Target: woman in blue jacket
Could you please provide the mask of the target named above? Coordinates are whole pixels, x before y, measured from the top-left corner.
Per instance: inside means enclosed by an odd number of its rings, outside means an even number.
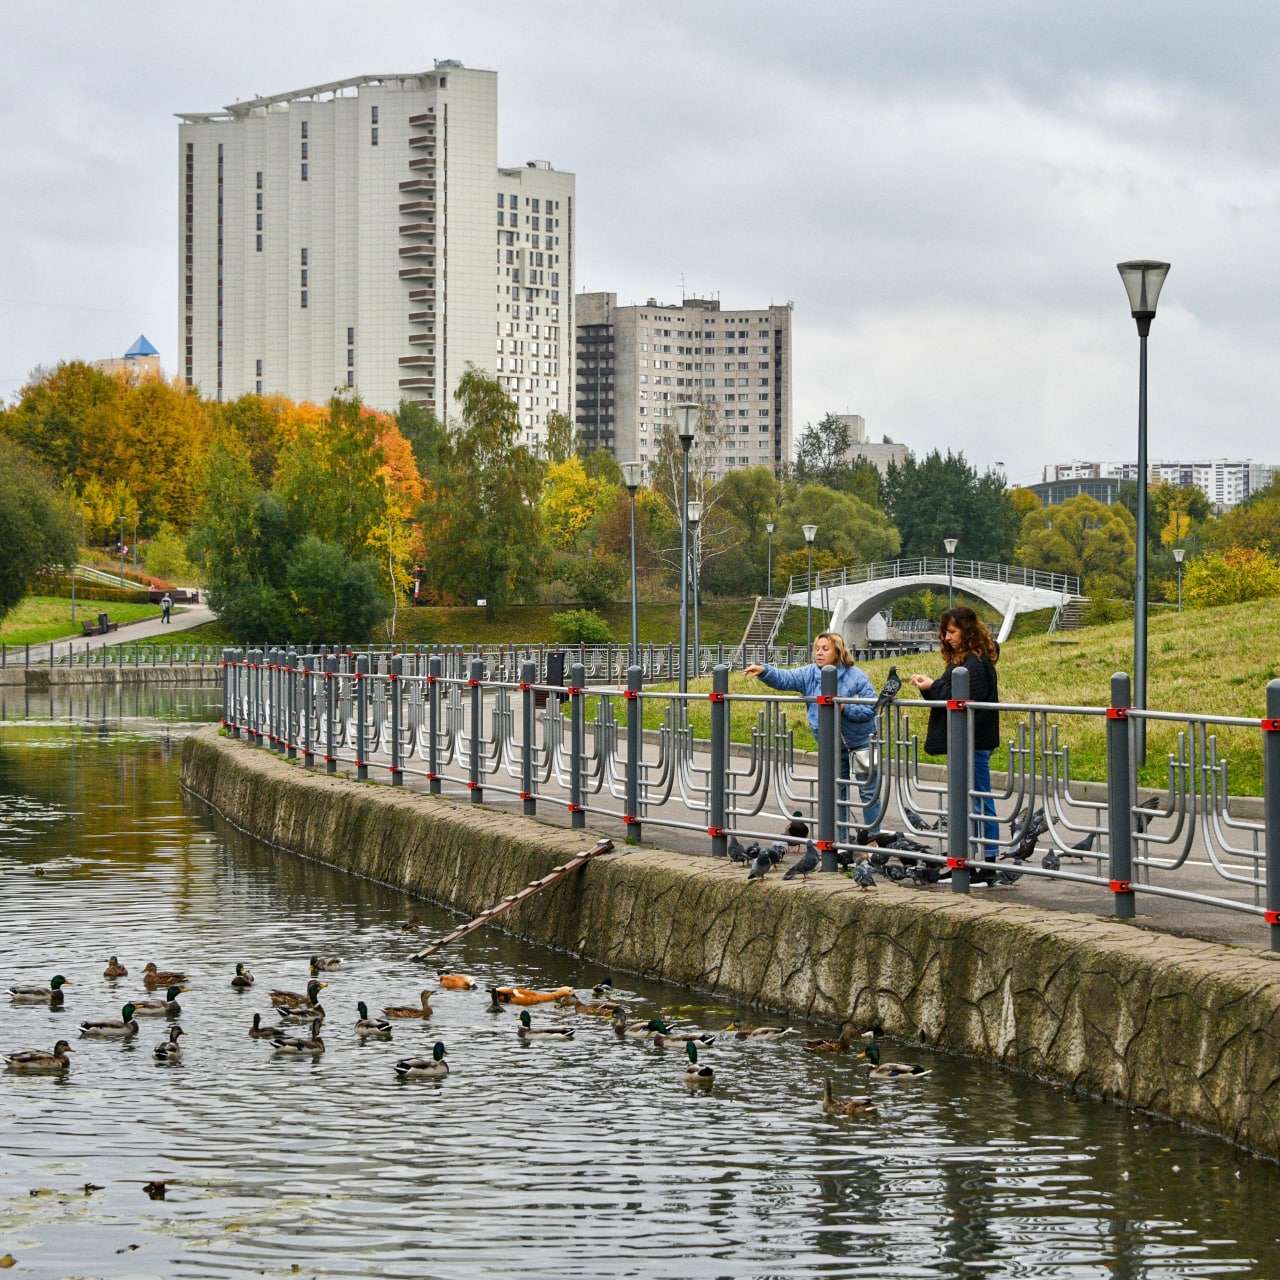
[[[818,697],[821,692],[821,670],[828,665],[837,669],[837,698],[864,699],[865,703],[851,702],[839,707],[841,732],[840,777],[850,778],[850,756],[854,764],[853,774],[864,807],[863,817],[870,834],[877,832],[881,808],[871,756],[870,745],[876,717],[873,705],[877,695],[869,677],[855,665],[843,637],[837,632],[822,632],[813,643],[813,662],[794,669],[777,668],[770,665],[751,664],[744,668],[744,675],[755,676],[772,689],[801,693],[807,700],[807,719],[816,739],[818,728]]]

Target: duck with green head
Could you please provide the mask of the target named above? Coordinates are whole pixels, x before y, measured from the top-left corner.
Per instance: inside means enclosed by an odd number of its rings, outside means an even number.
[[[277,1008],[295,1008],[307,1005],[315,1006],[319,991],[328,985],[325,983],[314,979],[308,983],[305,993],[282,990],[273,990],[268,992],[268,997],[272,1005]]]
[[[356,1034],[362,1037],[374,1037],[386,1039],[390,1039],[392,1034],[392,1023],[385,1019],[376,1019],[369,1016],[367,1005],[364,1001],[358,1001],[357,1008],[359,1016],[355,1024]]]
[[[153,1056],[158,1063],[165,1064],[173,1064],[179,1062],[182,1056],[182,1049],[178,1038],[185,1034],[182,1027],[176,1023],[170,1027],[168,1040],[156,1045],[153,1050]]]
[[[858,1056],[865,1060],[870,1076],[889,1079],[921,1079],[931,1074],[931,1070],[918,1064],[892,1061],[885,1062],[881,1060],[879,1045],[870,1042]]]
[[[82,1022],[79,1029],[83,1036],[101,1038],[129,1038],[138,1034],[139,1025],[134,1017],[135,1007],[134,1003],[126,1003],[122,1009],[121,1020],[103,1020]]]
[[[554,1040],[566,1041],[574,1038],[574,1029],[570,1027],[533,1027],[531,1016],[528,1009],[522,1009],[519,1019],[520,1024],[517,1028],[517,1035],[523,1041],[536,1039],[543,1042]]]
[[[181,1006],[177,999],[178,995],[186,990],[182,985],[172,985],[168,987],[165,999],[141,1000],[134,1003],[135,1017],[177,1017],[181,1012]]]
[[[271,1047],[275,1053],[287,1055],[317,1055],[325,1052],[325,1042],[320,1036],[320,1020],[314,1020],[311,1024],[309,1037],[290,1037],[278,1032],[270,1041]]]
[[[443,1042],[437,1041],[434,1045],[431,1058],[411,1057],[396,1062],[394,1068],[397,1078],[404,1080],[439,1078],[449,1075],[449,1065],[444,1061],[446,1052]]]
[[[55,973],[47,986],[31,985],[14,985],[7,990],[13,1003],[25,1003],[29,1004],[46,1003],[57,1006],[63,1004],[64,996],[62,988],[66,985],[71,985],[63,975]]]
[[[693,1087],[710,1087],[714,1080],[714,1071],[709,1065],[699,1064],[697,1045],[692,1039],[685,1043],[688,1063],[684,1071],[684,1079],[686,1084]]]

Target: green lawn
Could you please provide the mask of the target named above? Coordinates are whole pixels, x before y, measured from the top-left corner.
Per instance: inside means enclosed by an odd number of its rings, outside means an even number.
[[[0,641],[11,647],[77,637],[83,634],[80,620],[95,620],[99,612],[106,612],[113,622],[126,623],[159,616],[159,605],[77,599],[75,621],[72,620],[72,606],[69,598],[32,596],[26,598],[0,622]]]

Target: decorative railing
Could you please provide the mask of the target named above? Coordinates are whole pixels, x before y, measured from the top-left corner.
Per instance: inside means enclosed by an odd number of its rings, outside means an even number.
[[[1203,907],[1248,915],[1269,927],[1270,949],[1280,951],[1280,679],[1266,685],[1266,719],[1133,710],[1127,676],[1114,676],[1107,708],[1001,704],[1009,765],[989,792],[975,789],[971,718],[985,705],[967,702],[967,671],[957,668],[946,710],[949,767],[943,772],[923,765],[918,730],[928,703],[892,702],[877,715],[868,774],[849,780],[838,744],[839,715],[849,701],[835,697],[835,670],[824,671],[815,753],[797,748],[795,723],[804,724],[803,707],[792,697],[728,691],[728,666],[714,666],[710,694],[648,690],[640,666],[629,668],[625,688],[594,682],[580,660],[551,678],[532,656],[503,664],[457,653],[306,655],[272,650],[228,653],[224,668],[222,720],[229,732],[314,767],[483,801],[518,801],[529,816],[548,804],[567,809],[572,827],[614,820],[635,840],[644,828],[698,833],[716,857],[738,842],[775,842],[797,810],[812,827],[824,871],[865,857],[874,874],[926,884],[948,878],[954,892],[966,893],[974,876],[1010,883],[1025,875],[1109,893],[1112,915],[1131,919],[1139,897],[1178,899]],[[1134,766],[1139,741],[1167,743],[1165,789],[1140,793]],[[1107,782],[1082,782],[1072,768],[1072,741],[1091,733],[1104,742]],[[911,843],[879,849],[860,830],[863,804],[874,805]],[[973,813],[982,801],[992,802],[1000,825],[997,837]],[[1232,793],[1231,778],[1251,774],[1263,796]],[[987,845],[998,855],[983,863]]]
[[[921,577],[963,579],[1026,586],[1065,596],[1080,595],[1080,580],[1077,576],[1050,573],[1014,565],[937,557],[925,557],[858,565],[812,574],[812,591],[900,578]],[[796,596],[809,590],[810,581],[804,573],[790,576],[787,592],[788,596]]]

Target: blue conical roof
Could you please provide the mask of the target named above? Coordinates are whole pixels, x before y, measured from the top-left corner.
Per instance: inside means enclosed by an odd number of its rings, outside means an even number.
[[[140,335],[133,345],[125,352],[125,359],[158,355],[158,351],[144,335]]]

